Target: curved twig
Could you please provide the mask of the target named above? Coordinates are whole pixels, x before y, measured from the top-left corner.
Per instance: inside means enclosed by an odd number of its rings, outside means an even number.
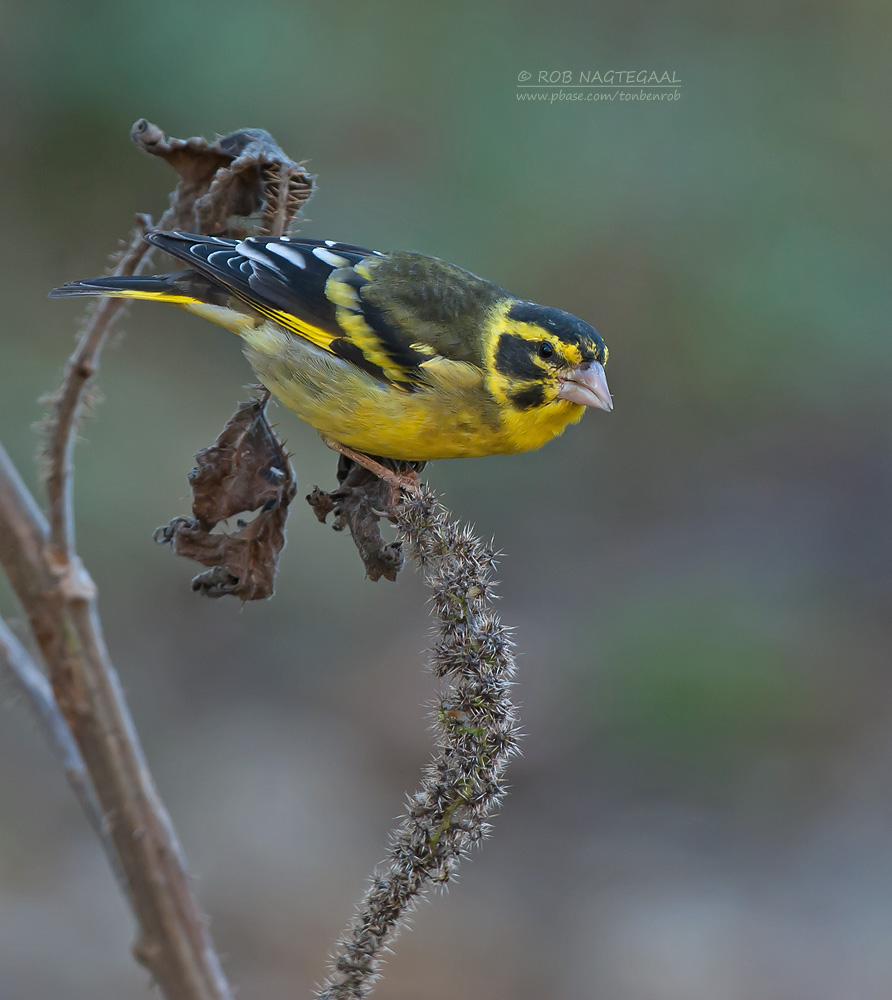
[[[116,320],[128,304],[122,299],[103,299],[98,304],[68,362],[63,380],[52,402],[55,413],[49,424],[44,453],[46,461],[45,486],[49,504],[50,536],[52,544],[65,559],[74,552],[73,479],[72,460],[79,414],[85,389],[98,370],[101,351]],[[114,275],[130,275],[140,273],[149,259],[152,248],[142,237],[152,224],[148,215],[136,215],[136,231],[130,245],[121,257]]]

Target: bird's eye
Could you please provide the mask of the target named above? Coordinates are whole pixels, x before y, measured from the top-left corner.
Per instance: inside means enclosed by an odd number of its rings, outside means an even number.
[[[538,343],[537,351],[539,358],[546,360],[550,359],[554,356],[555,350],[552,344],[546,340]]]

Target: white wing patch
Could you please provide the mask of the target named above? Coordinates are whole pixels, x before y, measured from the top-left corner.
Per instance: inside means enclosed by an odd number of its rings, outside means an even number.
[[[266,244],[266,250],[283,258],[301,269],[306,269],[307,263],[303,254],[295,247],[281,245],[274,242],[270,242]]]
[[[334,268],[338,268],[350,266],[351,261],[322,247],[316,246],[312,252],[315,257]]]
[[[242,240],[237,244],[235,249],[245,257],[267,267],[276,272],[284,279],[284,277],[276,266],[274,261],[270,260],[268,255],[252,246],[250,240]]]

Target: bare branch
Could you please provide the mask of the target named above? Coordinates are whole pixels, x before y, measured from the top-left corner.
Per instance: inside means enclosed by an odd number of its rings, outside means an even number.
[[[135,947],[136,955],[147,965],[170,1000],[229,1000],[231,995],[192,892],[179,845],[148,770],[103,639],[96,607],[96,588],[77,557],[63,561],[49,541],[47,525],[4,451],[0,446],[0,560],[27,615],[49,671],[58,707],[79,747],[129,888],[128,894],[140,925],[140,940]]]
[[[375,874],[354,918],[337,947],[332,963],[332,974],[317,995],[320,1000],[356,1000],[368,996],[380,972],[382,955],[423,893],[433,885],[444,885],[452,876],[462,856],[489,834],[488,820],[506,793],[502,773],[517,744],[517,716],[509,696],[514,667],[509,633],[489,607],[493,586],[494,553],[477,539],[471,530],[453,522],[431,492],[423,488],[419,497],[403,500],[393,513],[402,542],[420,566],[432,594],[437,636],[431,655],[432,670],[445,682],[435,713],[437,741],[435,756],[424,772],[421,787],[409,798],[408,809],[392,836],[388,860]]]
[[[47,426],[44,456],[49,510],[49,526],[4,453],[0,451],[0,559],[27,614],[49,674],[58,709],[78,747],[122,868],[140,929],[135,955],[150,969],[169,1000],[228,1000],[231,994],[190,887],[179,843],[150,775],[102,636],[95,585],[76,554],[72,502],[73,449],[85,392],[98,369],[102,348],[125,303],[112,299],[100,302],[70,359]],[[130,136],[140,148],[169,162],[181,177],[159,227],[218,233],[228,230],[231,215],[266,212],[284,227],[312,191],[312,177],[285,156],[266,131],[244,129],[210,143],[200,138],[173,140],[143,119],[134,125]],[[137,231],[116,267],[117,275],[137,274],[147,265],[152,248],[142,239],[151,222],[146,215],[137,216]]]
[[[55,416],[50,425],[45,451],[47,466],[45,485],[49,502],[50,534],[53,546],[66,558],[74,551],[74,529],[72,491],[73,468],[72,459],[79,413],[84,389],[98,370],[100,353],[115,321],[126,305],[125,299],[104,299],[97,306],[68,362],[61,386],[53,400]],[[142,239],[151,222],[147,215],[138,215],[136,233],[114,272],[117,276],[138,274],[147,262],[152,247]]]
[[[44,516],[1,443],[0,444],[0,560],[16,593],[37,591],[47,582],[43,564],[44,548],[48,541],[49,529]]]
[[[4,452],[0,448],[0,559],[25,610],[49,672],[58,709],[78,747],[111,839],[117,852],[140,928],[135,953],[154,975],[169,1000],[228,1000],[230,993],[185,872],[181,850],[150,775],[105,646],[96,605],[96,588],[76,554],[72,505],[72,453],[85,391],[98,368],[100,352],[124,304],[106,299],[94,312],[70,360],[48,424],[45,452],[49,526]],[[233,212],[251,213],[265,208],[265,171],[278,162],[281,166],[276,198],[286,206],[276,214],[286,224],[312,189],[312,178],[282,154],[267,132],[245,129],[211,143],[201,139],[167,140],[159,129],[142,120],[135,125],[132,136],[142,148],[170,161],[182,178],[159,226],[224,231]],[[139,273],[149,260],[150,247],[142,238],[151,221],[145,216],[137,216],[137,232],[116,268],[119,275]],[[45,687],[33,678],[26,688],[32,704],[41,704],[46,718],[54,718]],[[12,660],[22,666],[20,652],[10,645]]]

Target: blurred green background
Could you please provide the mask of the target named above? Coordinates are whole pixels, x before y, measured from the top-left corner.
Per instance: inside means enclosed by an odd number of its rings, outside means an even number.
[[[501,614],[517,627],[524,744],[494,836],[449,894],[420,910],[377,991],[382,998],[689,1000],[884,998],[892,992],[892,838],[889,644],[892,639],[892,373],[888,106],[889,5],[876,2],[629,5],[507,3],[117,3],[38,1],[5,5],[0,51],[3,206],[1,438],[34,488],[40,397],[57,383],[79,321],[78,304],[45,300],[52,285],[100,273],[139,210],[161,215],[173,176],[128,143],[130,124],[143,115],[176,137],[261,126],[320,177],[303,234],[435,254],[594,323],[610,345],[614,414],[594,413],[539,454],[435,464],[428,475],[453,510],[504,549]],[[233,336],[177,311],[145,306],[130,311],[98,377],[105,400],[82,432],[76,483],[80,551],[99,585],[105,628],[154,772],[177,825],[228,971],[246,999],[307,996],[386,842],[386,833],[429,754],[426,593],[411,569],[395,584],[365,582],[354,547],[295,503],[275,599],[256,605],[204,601],[190,593],[191,566],[151,542],[152,529],[186,510],[193,452],[211,442],[252,377]],[[129,959],[130,917],[59,772],[19,705],[0,713],[0,998],[143,998],[148,977]],[[683,82],[673,103],[518,101],[521,72],[667,69]],[[310,429],[277,410],[302,488],[334,483],[334,459]],[[7,589],[0,605],[25,631]]]

